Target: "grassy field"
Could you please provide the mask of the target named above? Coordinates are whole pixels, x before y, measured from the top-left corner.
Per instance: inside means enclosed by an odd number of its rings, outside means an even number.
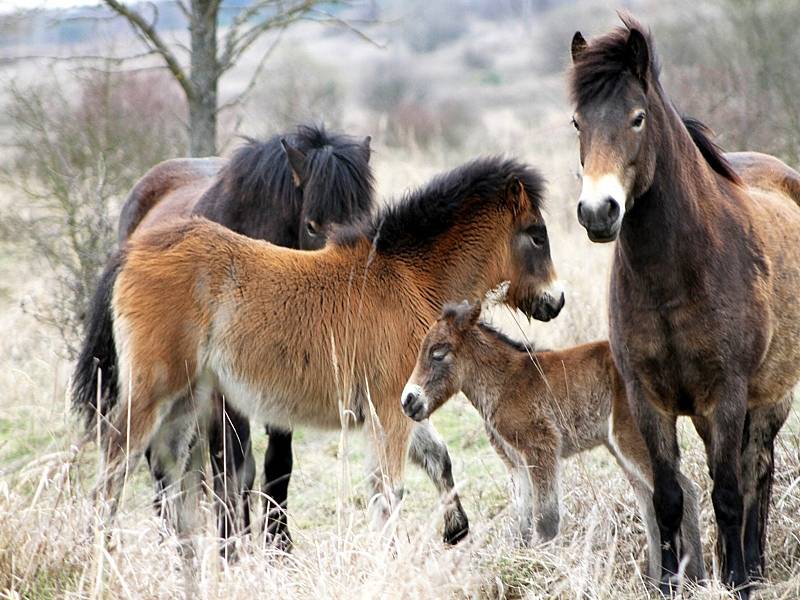
[[[263,549],[255,540],[243,540],[245,550],[235,564],[219,561],[210,506],[203,507],[208,527],[195,541],[199,553],[193,581],[185,581],[176,542],[154,515],[149,476],[142,467],[132,477],[110,547],[93,530],[96,512],[89,495],[97,470],[95,445],[77,446],[82,432],[70,415],[66,389],[72,364],[62,356],[63,341],[52,328],[36,320],[34,306],[54,288],[48,267],[9,231],[0,244],[0,599],[39,598],[176,598],[188,590],[203,598],[443,598],[623,598],[658,597],[644,580],[645,540],[630,487],[610,456],[602,449],[574,458],[562,472],[562,532],[553,542],[527,549],[518,547],[505,470],[487,442],[479,417],[464,398],[453,400],[432,419],[448,444],[454,463],[454,475],[472,526],[470,537],[453,549],[440,543],[442,514],[434,488],[421,472],[409,466],[396,543],[388,549],[368,527],[361,432],[325,432],[300,428],[295,435],[295,468],[290,489],[290,525],[296,546],[290,556]],[[511,23],[470,23],[466,35],[421,58],[396,45],[378,49],[304,25],[287,36],[287,49],[272,74],[303,72],[311,66],[337,76],[345,94],[339,126],[355,133],[373,135],[373,164],[381,198],[396,194],[478,154],[507,153],[536,164],[549,181],[547,219],[556,267],[567,288],[567,305],[555,322],[529,324],[501,307],[485,315],[516,337],[526,337],[540,347],[558,348],[605,337],[607,281],[612,246],[591,245],[575,220],[577,151],[561,66],[554,66],[553,48],[566,48],[577,18],[569,6],[542,17]],[[800,399],[778,438],[768,553],[768,579],[758,597],[800,599]],[[389,144],[393,122],[368,116],[361,98],[380,68],[411,75],[409,96],[422,108],[459,98],[476,112],[458,146],[446,143],[440,129],[429,143]],[[684,472],[701,485],[703,538],[709,573],[717,574],[711,557],[715,534],[703,448],[689,423],[680,422]],[[240,108],[239,130],[255,136],[282,125],[264,110],[272,88],[265,84],[265,94]],[[246,84],[255,56],[244,61],[226,80],[220,95],[226,99]],[[681,594],[703,600],[731,597],[717,582],[695,589],[688,586]],[[0,187],[0,213],[26,207],[12,191]],[[603,28],[617,18],[600,3],[594,2]],[[255,433],[255,455],[260,462],[267,437]],[[656,10],[662,3],[643,0],[631,4]],[[222,146],[228,152],[234,138],[225,132]],[[336,69],[327,63],[337,56]]]
[[[207,529],[196,542],[201,551],[194,590],[200,597],[219,598],[277,595],[283,598],[469,597],[594,598],[634,598],[650,592],[644,581],[644,536],[627,483],[607,453],[601,449],[570,460],[562,476],[563,516],[561,533],[554,542],[524,550],[516,545],[505,471],[489,446],[476,413],[463,398],[450,403],[432,419],[451,449],[457,483],[473,526],[470,538],[454,549],[440,544],[441,515],[436,493],[423,474],[410,466],[399,526],[399,542],[389,551],[368,530],[365,502],[366,489],[361,434],[355,431],[344,434],[303,429],[297,431],[295,470],[290,490],[290,522],[297,547],[289,557],[265,550],[251,539],[238,563],[224,566],[217,557],[211,510],[206,506]],[[59,341],[47,327],[37,322],[24,308],[49,286],[40,265],[7,240],[0,248],[0,386],[5,394],[0,405],[0,598],[100,597],[123,598],[174,598],[185,590],[175,539],[164,532],[152,511],[149,475],[142,469],[134,475],[110,549],[99,544],[91,529],[95,508],[88,497],[96,466],[94,446],[75,448],[81,432],[67,411],[66,385],[70,364],[59,356]],[[564,313],[553,323],[516,326],[514,316],[503,308],[489,316],[508,330],[554,348],[604,336],[608,249],[590,245],[552,205],[549,212],[556,264],[570,291]],[[800,419],[795,408],[779,438],[769,549],[769,581],[762,598],[794,598],[800,595],[800,537],[797,532],[797,516],[800,512]],[[684,470],[703,486],[704,541],[709,562],[715,534],[702,449],[694,432],[683,423]],[[386,186],[425,179],[429,168],[379,151],[376,167]],[[727,595],[716,583],[696,591],[698,598],[721,598]],[[256,435],[256,456],[262,455],[266,436]],[[566,200],[571,189],[561,186],[551,195]]]

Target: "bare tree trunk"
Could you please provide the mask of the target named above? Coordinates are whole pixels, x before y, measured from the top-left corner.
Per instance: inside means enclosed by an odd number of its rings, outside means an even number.
[[[220,75],[220,66],[217,59],[217,15],[219,7],[219,0],[192,0],[191,7],[192,11],[190,27],[191,39],[191,70],[190,74],[191,86],[194,93],[188,96],[190,156],[212,156],[216,154],[217,105],[218,82]]]

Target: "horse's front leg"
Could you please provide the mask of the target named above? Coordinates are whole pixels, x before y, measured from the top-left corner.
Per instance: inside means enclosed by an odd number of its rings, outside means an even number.
[[[535,525],[538,541],[543,542],[551,540],[558,534],[560,523],[559,462],[561,450],[561,437],[553,423],[546,419],[540,419],[530,424],[529,428],[515,436],[518,441],[522,461],[519,474],[523,484],[526,478],[532,491],[532,504],[523,509],[535,519]]]
[[[456,544],[466,536],[469,530],[468,518],[461,504],[460,499],[455,489],[450,456],[446,445],[428,419],[414,427],[409,451],[409,456],[412,462],[424,469],[428,476],[435,485],[445,507],[445,515],[444,542],[448,544]]]
[[[673,579],[679,572],[680,558],[678,553],[683,513],[683,494],[679,480],[679,453],[676,430],[676,417],[658,412],[645,394],[638,382],[632,380],[626,382],[626,389],[632,413],[648,449],[653,475],[653,505],[660,535],[661,553],[661,591],[669,595],[672,589]]]
[[[711,397],[713,409],[707,420],[711,428],[711,447],[707,451],[713,476],[712,500],[723,554],[721,564],[723,581],[733,588],[742,588],[747,582],[742,541],[744,513],[741,462],[742,440],[747,408],[747,382],[742,378],[731,377],[720,384]],[[740,598],[749,598],[749,590],[744,588],[739,591]]]

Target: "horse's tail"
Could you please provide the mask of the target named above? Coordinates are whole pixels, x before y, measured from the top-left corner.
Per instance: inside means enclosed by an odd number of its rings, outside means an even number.
[[[115,252],[109,259],[103,272],[92,300],[83,342],[71,383],[72,399],[72,410],[83,420],[88,431],[93,431],[99,409],[101,417],[107,415],[117,402],[118,396],[117,367],[117,356],[113,333],[113,320],[112,299],[115,282],[124,263],[125,253],[124,249]]]

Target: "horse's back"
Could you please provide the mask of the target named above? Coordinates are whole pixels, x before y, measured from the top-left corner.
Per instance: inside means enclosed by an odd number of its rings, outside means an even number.
[[[754,152],[728,154],[730,161],[745,183],[747,193],[753,201],[754,228],[761,240],[769,272],[766,284],[755,289],[769,308],[767,328],[769,332],[768,345],[756,371],[750,381],[749,403],[752,408],[780,401],[800,380],[800,297],[797,292],[800,287],[800,174],[775,157]]]
[[[757,152],[734,152],[725,154],[726,158],[748,187],[774,192],[777,192],[789,197],[800,206],[800,173],[777,158],[773,156]]]
[[[165,219],[178,216],[189,216],[193,205],[219,172],[225,163],[224,159],[213,157],[205,158],[181,158],[166,160],[152,167],[133,187],[124,204],[120,214],[118,234],[119,242],[123,244],[139,226],[151,227]]]

